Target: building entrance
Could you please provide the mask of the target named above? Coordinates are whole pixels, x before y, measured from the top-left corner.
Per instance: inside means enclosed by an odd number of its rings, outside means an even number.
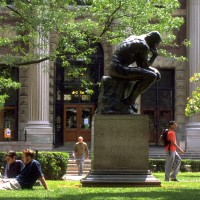
[[[84,141],[91,141],[91,129],[92,117],[94,114],[94,105],[64,105],[64,124],[63,122],[64,128],[63,126],[64,134],[64,143],[68,142],[77,141],[77,139],[80,135],[81,136],[84,138]]]
[[[84,141],[91,142],[91,125],[92,117],[94,114],[99,92],[99,84],[103,75],[104,70],[103,65],[104,61],[102,44],[97,44],[96,49],[96,53],[90,56],[91,62],[87,63],[80,59],[71,61],[70,66],[66,67],[61,66],[64,60],[58,59],[56,63],[56,69],[55,92],[55,103],[54,128],[55,132],[54,137],[54,146],[60,146],[77,141],[78,136],[83,136]]]
[[[159,143],[159,139],[163,128],[168,128],[168,123],[170,120],[174,120],[174,81],[174,70],[170,70],[166,69],[167,70],[159,70],[161,74],[161,80],[153,85],[146,92],[141,95],[141,113],[149,115],[150,120],[150,124],[149,141],[150,145],[156,145],[156,146],[160,145]]]

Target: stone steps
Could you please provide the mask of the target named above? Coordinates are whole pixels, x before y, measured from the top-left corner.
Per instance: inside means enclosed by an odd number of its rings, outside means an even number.
[[[150,146],[149,149],[149,158],[162,159],[166,158],[165,157],[165,154],[164,147],[162,146]],[[181,155],[182,159],[200,159],[200,152],[195,151],[193,152],[185,152],[185,154]],[[71,149],[73,148],[67,148],[66,146],[62,146],[62,147],[55,148],[54,151],[64,151],[69,153],[70,155],[70,159],[72,159],[73,158]],[[91,149],[89,152],[90,157],[89,155],[90,159],[91,157]]]
[[[162,147],[150,147],[149,150],[149,158],[160,159],[164,159],[165,157],[165,152],[164,147],[160,146]],[[200,159],[200,152],[185,152],[184,154],[180,154],[181,158],[184,159]]]
[[[165,152],[163,147],[150,147],[149,150],[149,158],[156,159],[165,159]],[[68,162],[68,167],[66,173],[66,175],[70,175],[74,176],[76,175],[77,177],[78,172],[77,167],[72,155],[72,151],[68,151],[70,158]],[[200,159],[200,153],[198,152],[186,152],[185,154],[181,155],[181,158],[184,159]],[[91,159],[90,159],[86,159],[85,162],[84,166],[84,170],[83,175],[86,175],[91,169]],[[90,152],[90,158],[91,158],[91,150]]]
[[[68,167],[66,171],[66,175],[69,176],[77,176],[78,174],[78,172],[75,160],[72,158],[71,157],[68,161]],[[165,152],[163,151],[164,152],[159,152],[159,155],[157,151],[153,152],[152,151],[149,155],[149,158],[158,159],[164,159],[165,157]],[[86,159],[85,161],[83,175],[84,175],[88,174],[91,169],[91,159]],[[200,158],[200,154],[188,153],[184,154],[186,155],[181,155],[182,159],[198,159]]]
[[[78,175],[78,172],[76,163],[74,159],[69,159],[68,162],[68,167],[66,171],[66,175],[70,176],[77,175]],[[84,164],[84,168],[83,175],[86,175],[91,169],[91,161],[90,159],[86,159]]]

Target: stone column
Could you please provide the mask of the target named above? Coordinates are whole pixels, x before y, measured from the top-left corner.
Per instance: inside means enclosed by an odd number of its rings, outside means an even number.
[[[194,73],[199,73],[200,63],[200,33],[200,1],[198,0],[189,0],[188,3],[188,27],[189,39],[192,43],[192,47],[188,49],[188,55],[189,63],[188,61],[189,77],[190,77],[194,75]],[[188,122],[186,125],[186,146],[187,152],[199,152],[200,150],[200,115],[196,115],[189,118]],[[192,92],[198,85],[194,83],[189,83],[189,96],[191,96]]]
[[[29,68],[29,74],[28,78],[29,78],[28,86],[29,90],[28,95],[28,109],[29,117],[28,122],[25,128],[26,137],[27,141],[32,142],[32,148],[39,149],[43,149],[45,150],[52,149],[52,142],[53,144],[52,135],[52,128],[49,122],[49,74],[48,70],[49,66],[49,60],[47,60],[37,64],[31,64]],[[35,40],[34,43],[38,45],[33,48],[34,54],[40,55],[44,55],[49,53],[49,39],[39,35]]]

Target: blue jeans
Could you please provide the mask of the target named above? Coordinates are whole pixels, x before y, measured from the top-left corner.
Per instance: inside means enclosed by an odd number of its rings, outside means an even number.
[[[84,166],[85,156],[79,156],[81,157],[76,157],[76,162],[78,169],[78,175],[82,175],[83,173]]]
[[[181,164],[181,158],[176,151],[170,151],[170,154],[169,151],[166,151],[166,155],[165,168],[165,180],[169,180],[169,178],[176,178],[177,175],[179,171]]]

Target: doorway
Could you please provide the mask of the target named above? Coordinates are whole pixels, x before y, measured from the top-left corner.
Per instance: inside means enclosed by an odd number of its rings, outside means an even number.
[[[160,145],[159,140],[163,128],[168,128],[168,123],[170,120],[174,120],[174,96],[175,78],[175,74],[174,70],[168,69],[161,69],[163,70],[159,70],[161,74],[161,80],[157,82],[153,85],[145,92],[141,95],[141,113],[144,114],[149,115],[150,123],[149,140],[149,144],[158,146]]]
[[[81,136],[84,138],[84,141],[91,141],[91,133],[92,121],[92,117],[94,114],[94,105],[85,105],[81,104],[77,105],[75,104],[73,105],[64,105],[64,124],[63,122],[64,128],[63,126],[64,134],[64,143],[75,141],[77,141],[77,139],[80,135]]]
[[[104,69],[104,53],[101,44],[96,44],[96,52],[92,55],[90,55],[91,63],[85,63],[84,60],[72,60],[69,67],[62,67],[62,59],[58,58],[56,64],[55,89],[55,103],[54,128],[55,132],[54,137],[54,145],[57,146],[67,145],[76,141],[78,136],[83,136],[85,141],[91,142],[91,121],[95,111],[95,106],[98,100],[99,90],[99,84],[103,75]],[[79,73],[73,74],[73,69],[77,69]]]
[[[143,114],[149,115],[150,124],[149,125],[150,129],[149,136],[149,144],[152,145],[160,145],[159,142],[160,136],[162,132],[162,129],[168,128],[168,123],[172,118],[173,120],[173,114],[172,110],[168,109],[156,108],[158,109],[147,109],[142,111],[142,115]]]

